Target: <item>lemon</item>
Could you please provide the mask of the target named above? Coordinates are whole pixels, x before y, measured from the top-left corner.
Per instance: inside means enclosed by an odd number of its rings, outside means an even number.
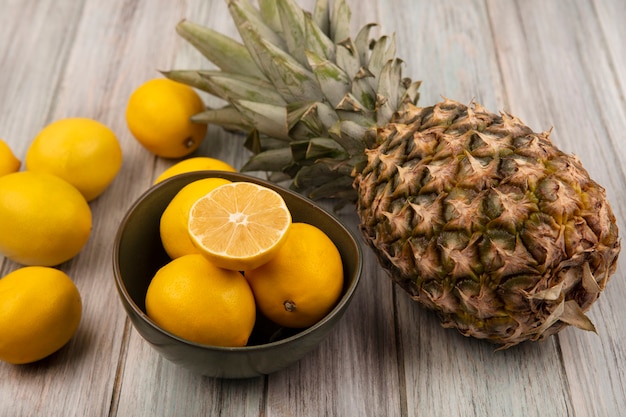
[[[179,337],[193,342],[207,345],[237,347],[246,345],[255,323],[256,309],[253,294],[244,277],[238,272],[218,268],[201,255],[193,254],[180,257],[167,264],[157,272],[150,283],[146,296],[146,308],[148,316],[160,327]]]
[[[255,268],[270,260],[284,242],[291,223],[291,215],[287,206],[280,194],[266,187],[254,183],[242,181],[220,186],[195,202],[189,213],[188,229],[192,241],[204,256],[222,268],[243,271]]]
[[[174,176],[184,173],[205,170],[216,170],[221,171],[236,172],[236,169],[229,164],[216,158],[206,157],[193,157],[181,161],[168,168],[159,175],[153,184],[156,184]]]
[[[259,310],[269,319],[282,326],[294,328],[301,328],[313,325],[331,311],[341,295],[343,286],[343,267],[340,253],[330,238],[322,231],[316,227],[305,223],[293,223],[291,227],[285,243],[271,260],[257,269],[246,271],[245,276],[252,288]]]
[[[53,266],[66,261],[78,254],[88,240],[92,225],[92,217],[88,203],[79,191],[65,180],[50,174],[39,172],[22,171],[0,177],[0,253],[13,261],[26,265]]]
[[[0,176],[1,176],[18,171],[21,165],[21,161],[16,157],[11,149],[6,142],[0,139]]]
[[[207,178],[192,182],[181,189],[170,202],[162,214],[160,221],[160,234],[163,246],[170,258],[174,259],[183,255],[195,253],[200,253],[191,240],[187,227],[190,209],[197,200],[219,186],[230,183],[230,181],[219,178]]]
[[[205,110],[204,105],[199,95],[190,87],[183,84],[166,79],[157,78],[147,81],[136,89],[130,96],[126,110],[126,117],[128,128],[137,141],[149,151],[158,156],[166,158],[178,158],[188,155],[198,148],[204,139],[207,131],[207,125],[192,122],[190,117]]]
[[[30,171],[45,172],[58,176],[76,187],[88,201],[95,199],[107,188],[117,175],[122,165],[122,150],[114,133],[106,126],[98,121],[86,118],[67,118],[58,120],[48,125],[40,131],[31,144],[27,152],[25,161],[26,169]]]
[[[30,266],[18,269],[8,274],[0,280],[0,351],[0,360],[15,364],[31,363],[48,356],[58,350],[69,341],[77,329],[81,318],[82,308],[80,293],[71,279],[64,272],[48,267]]]

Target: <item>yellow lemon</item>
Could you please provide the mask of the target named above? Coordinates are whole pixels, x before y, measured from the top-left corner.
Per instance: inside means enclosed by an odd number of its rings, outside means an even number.
[[[67,118],[58,120],[46,126],[35,138],[28,149],[25,161],[26,169],[30,171],[45,172],[58,176],[76,187],[88,201],[95,199],[107,188],[117,175],[122,165],[122,151],[119,143],[114,133],[106,126],[98,121],[86,118]]]
[[[50,174],[39,172],[22,171],[0,177],[0,253],[13,261],[26,265],[53,266],[66,261],[78,254],[88,240],[92,225],[92,219],[90,207],[80,192],[65,180]]]
[[[235,182],[218,187],[194,203],[189,214],[188,228],[192,241],[204,256],[222,268],[243,271],[255,268],[270,260],[285,241],[291,222],[291,215],[287,206],[280,194],[266,187],[249,182]]]
[[[166,158],[178,158],[188,155],[198,148],[207,133],[207,125],[191,122],[191,116],[204,111],[205,107],[199,95],[189,86],[166,79],[151,79],[138,87],[131,95],[128,102],[126,112],[126,118],[129,129],[138,142],[155,155]]]
[[[15,364],[31,363],[48,356],[58,350],[69,341],[77,329],[81,318],[82,308],[80,293],[71,279],[63,272],[53,268],[45,267],[31,266],[15,270],[0,279],[0,335],[0,360]]]
[[[259,310],[269,319],[282,326],[294,328],[301,328],[313,325],[330,312],[337,302],[342,292],[343,282],[343,268],[340,253],[330,238],[321,230],[311,225],[303,223],[293,223],[285,243],[270,261],[256,269],[244,272],[252,288]]]
[[[179,174],[204,170],[216,170],[221,171],[236,172],[236,169],[227,163],[218,159],[209,157],[193,157],[181,161],[168,168],[159,175],[155,181],[154,185],[164,180]]]
[[[149,286],[146,296],[146,308],[148,316],[162,328],[177,336],[200,344],[235,347],[246,345],[255,323],[256,309],[253,294],[244,277],[238,272],[218,268],[201,255],[193,254],[180,257],[167,264],[156,273]]]
[[[11,149],[6,142],[0,139],[0,176],[1,176],[18,171],[21,165],[21,161],[16,157]]]
[[[160,221],[160,234],[163,246],[169,256],[173,259],[187,254],[200,253],[191,240],[187,227],[190,209],[197,200],[219,186],[230,183],[230,181],[219,178],[206,178],[191,183],[182,188],[170,202],[162,214]]]

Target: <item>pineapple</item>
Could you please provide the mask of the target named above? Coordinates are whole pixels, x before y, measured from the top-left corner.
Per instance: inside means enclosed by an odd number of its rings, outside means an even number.
[[[536,133],[511,114],[493,114],[477,103],[464,104],[448,99],[428,107],[417,107],[419,84],[401,76],[401,61],[395,57],[395,38],[386,36],[370,40],[371,25],[364,26],[353,39],[349,32],[350,11],[344,0],[318,0],[312,13],[305,12],[292,0],[260,0],[258,9],[245,0],[228,0],[228,7],[240,33],[242,43],[193,22],[181,21],[176,30],[216,66],[217,70],[176,70],[165,73],[167,77],[191,85],[224,100],[224,107],[210,108],[193,118],[198,122],[215,124],[248,134],[244,144],[253,154],[242,170],[268,172],[272,181],[291,180],[291,187],[315,199],[334,198],[338,206],[355,203],[361,221],[360,228],[383,268],[414,300],[439,313],[444,326],[456,328],[465,335],[488,340],[506,348],[527,340],[541,340],[570,324],[586,330],[596,330],[585,313],[600,295],[616,268],[620,245],[616,221],[602,187],[592,180],[577,158],[563,153],[552,144],[548,132]]]

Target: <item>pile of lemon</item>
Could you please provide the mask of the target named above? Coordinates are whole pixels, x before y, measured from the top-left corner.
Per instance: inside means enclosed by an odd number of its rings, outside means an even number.
[[[328,314],[340,297],[343,285],[343,267],[339,252],[329,237],[316,227],[302,223],[292,223],[291,215],[282,197],[272,190],[250,182],[233,182],[219,178],[209,178],[193,182],[182,188],[169,204],[161,217],[160,232],[162,245],[172,260],[158,271],[151,281],[146,297],[146,309],[149,317],[164,329],[178,336],[197,343],[221,346],[245,346],[255,324],[257,310],[280,326],[299,328],[311,326]],[[206,125],[194,123],[191,118],[205,110],[199,95],[188,86],[166,79],[153,79],[143,84],[131,95],[126,111],[128,126],[135,139],[147,150],[162,158],[183,158],[196,150],[206,135]],[[178,161],[156,178],[155,184],[181,173],[202,170],[236,171],[232,166],[215,158],[197,156]]]
[[[122,149],[113,131],[98,121],[86,118],[67,118],[54,121],[40,131],[30,144],[25,156],[24,167],[7,143],[0,138],[0,254],[22,266],[0,279],[0,360],[16,364],[35,362],[51,354],[67,343],[77,329],[82,313],[81,297],[73,281],[57,267],[78,255],[87,242],[92,230],[92,214],[89,203],[101,195],[119,173],[122,163]],[[204,109],[199,94],[187,86],[164,79],[155,79],[144,83],[132,93],[127,104],[126,119],[130,132],[140,144],[158,156],[172,158],[187,156],[199,146],[206,134],[207,126],[191,122],[191,117]],[[211,158],[198,157],[187,160],[163,174],[163,178],[185,171],[203,169],[233,169],[226,164]]]
[[[179,192],[163,213],[160,228],[163,246],[173,260],[157,272],[150,285],[146,298],[147,313],[156,323],[172,333],[198,343],[225,346],[244,346],[255,324],[257,310],[281,326],[300,328],[310,326],[325,316],[337,302],[343,286],[343,270],[339,253],[331,240],[320,230],[310,225],[292,222],[291,215],[281,196],[272,190],[250,183],[233,183],[216,177],[191,183]],[[78,254],[87,243],[92,229],[92,212],[89,204],[107,189],[122,168],[122,151],[115,134],[104,124],[88,118],[68,118],[55,121],[43,128],[29,145],[23,166],[5,141],[0,142],[0,254],[21,266],[0,279],[0,360],[16,364],[34,362],[50,355],[66,344],[77,330],[82,314],[81,296],[73,280],[57,267]],[[207,133],[207,125],[193,122],[192,117],[205,109],[200,97],[191,87],[163,78],[143,82],[129,97],[125,115],[129,131],[139,144],[158,157],[181,159],[156,178],[157,183],[180,173],[202,170],[236,171],[229,163],[205,156],[188,157],[200,146]]]
[[[107,126],[95,120],[84,118],[59,119],[43,128],[30,144],[26,154],[24,170],[20,171],[22,164],[5,142],[0,139],[0,246],[0,254],[22,266],[0,279],[0,360],[18,364],[32,362],[46,357],[67,343],[77,329],[81,317],[82,307],[80,293],[72,280],[66,274],[55,267],[75,257],[87,243],[92,229],[92,215],[89,203],[103,193],[119,172],[122,162],[122,151],[116,136]]]
[[[23,265],[56,266],[74,257],[87,242],[92,226],[91,210],[88,203],[100,195],[115,178],[122,165],[122,151],[116,136],[107,126],[95,120],[83,118],[68,118],[55,121],[41,130],[31,143],[26,153],[25,170],[19,171],[20,163],[5,143],[1,147],[3,174],[0,178],[0,228],[3,232],[0,236],[0,253],[10,259]]]
[[[310,326],[322,319],[336,304],[341,294],[343,285],[343,266],[339,251],[330,238],[319,228],[305,223],[293,222],[291,214],[283,198],[275,191],[252,182],[232,182],[219,178],[207,178],[190,183],[180,190],[168,205],[161,217],[160,233],[163,246],[172,260],[157,272],[150,283],[146,296],[146,309],[149,317],[166,330],[178,336],[197,343],[219,346],[245,346],[254,327],[257,308],[266,317],[280,326],[292,328],[302,328]]]

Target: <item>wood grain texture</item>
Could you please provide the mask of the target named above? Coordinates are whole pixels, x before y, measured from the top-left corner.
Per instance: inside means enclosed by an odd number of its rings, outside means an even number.
[[[574,2],[566,10],[551,2],[524,2],[515,10],[505,10],[499,2],[493,1],[490,5],[495,16],[508,15],[508,19],[493,19],[503,31],[518,27],[516,33],[521,34],[518,48],[534,51],[530,60],[521,60],[512,53],[499,54],[503,67],[518,65],[520,77],[513,77],[511,72],[505,72],[505,83],[511,105],[523,111],[531,109],[525,117],[529,123],[555,127],[551,138],[560,147],[579,156],[593,178],[605,186],[620,226],[624,230],[624,173],[626,114],[624,110],[624,96],[617,73],[615,59],[622,44],[612,46],[611,39],[619,29],[599,19],[596,9],[605,10],[614,6],[609,2]],[[622,330],[626,324],[621,301],[626,294],[626,287],[618,272],[597,304],[592,307],[590,317],[596,322],[602,323],[597,335],[577,332],[568,329],[559,336],[559,345],[572,404],[578,415],[593,416],[621,415],[626,409],[626,400],[624,394],[624,366],[617,363],[626,353]],[[515,101],[524,95],[520,80],[529,74],[537,87],[526,93],[526,100]],[[626,8],[614,7],[612,12],[616,22],[626,19]],[[532,112],[533,106],[526,103],[537,103],[536,112]],[[618,268],[624,269],[623,257]],[[504,36],[500,39],[510,41],[511,37]],[[513,47],[500,49],[512,51]],[[597,402],[605,402],[601,407]]]
[[[596,335],[569,328],[545,341],[494,353],[494,346],[442,328],[436,316],[418,306],[385,275],[366,246],[363,281],[344,319],[322,344],[293,367],[265,377],[233,381],[200,377],[161,358],[131,326],[116,295],[111,268],[111,254],[115,230],[127,209],[163,170],[177,161],[153,157],[131,137],[124,120],[126,102],[133,89],[162,70],[181,68],[210,68],[210,64],[174,33],[175,24],[184,17],[237,37],[225,1],[205,0],[2,0],[0,20],[0,135],[22,160],[31,140],[44,125],[61,117],[78,116],[94,118],[108,125],[118,135],[125,158],[120,175],[101,197],[91,203],[95,224],[88,245],[76,258],[59,267],[73,277],[83,297],[84,313],[78,332],[68,345],[52,356],[32,365],[16,366],[0,363],[0,417],[29,416],[353,416],[532,416],[613,417],[626,414],[626,289],[624,256],[605,293],[589,312],[599,331]],[[422,81],[420,104],[427,105],[446,97],[469,103],[473,98],[492,110],[512,112],[538,131],[552,129],[551,139],[564,150],[577,155],[591,174],[606,190],[622,231],[626,229],[626,139],[626,26],[626,3],[622,0],[464,0],[350,0],[353,33],[366,23],[378,21],[377,34],[395,34],[398,54],[405,62],[404,75]],[[239,168],[247,158],[242,137],[211,126],[207,138],[196,154],[220,158]],[[358,234],[358,220],[348,207],[336,214]],[[20,266],[0,257],[2,276]],[[310,9],[315,0],[303,0],[299,3]]]

